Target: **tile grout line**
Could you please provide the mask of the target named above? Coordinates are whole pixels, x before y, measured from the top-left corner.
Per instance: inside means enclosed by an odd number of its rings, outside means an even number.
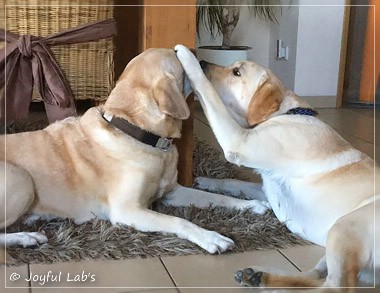
[[[351,108],[346,108],[344,109],[350,112],[355,114],[355,115],[359,116],[360,119],[365,118],[363,119],[370,120],[376,120],[375,115],[371,116],[366,115],[359,111],[356,111]],[[370,107],[368,110],[372,110]]]
[[[163,261],[161,257],[159,257],[159,259],[164,268],[168,275],[174,285],[176,290],[178,291],[176,292],[180,292],[178,288],[178,286],[175,281],[171,274],[170,273],[168,269]]]
[[[29,264],[28,262],[27,266],[28,276],[27,275],[28,279],[30,275],[31,276],[30,262]],[[28,287],[29,285],[28,292],[31,293],[32,293],[31,280],[31,278],[28,282]]]
[[[375,143],[367,140],[368,139],[363,139],[363,138],[358,136],[354,134],[352,134],[342,130],[338,130],[337,128],[333,127],[336,132],[340,135],[342,136],[342,134],[350,136],[355,138],[361,141],[362,142],[364,142],[370,144],[374,145],[373,144]]]
[[[302,272],[302,271],[294,262],[289,259],[291,258],[289,258],[279,249],[276,250],[287,260],[300,272]]]

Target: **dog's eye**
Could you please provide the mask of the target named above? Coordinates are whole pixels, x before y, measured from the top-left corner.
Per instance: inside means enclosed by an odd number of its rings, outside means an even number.
[[[234,68],[233,70],[233,74],[236,76],[241,76],[241,74],[238,68]]]

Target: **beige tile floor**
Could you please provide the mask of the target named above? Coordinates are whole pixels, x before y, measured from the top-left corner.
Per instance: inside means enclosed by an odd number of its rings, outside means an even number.
[[[119,261],[90,261],[75,263],[66,263],[50,265],[24,265],[17,267],[0,267],[0,292],[78,292],[142,292],[161,293],[190,292],[243,292],[244,288],[238,288],[234,281],[233,274],[237,269],[251,265],[267,266],[292,271],[302,271],[312,268],[324,253],[324,248],[314,245],[277,250],[259,251],[232,254],[212,255],[200,255],[156,258],[143,260],[139,259]],[[345,139],[349,141],[357,148],[373,157],[374,151],[380,151],[380,146],[378,139],[375,148],[374,127],[380,127],[380,118],[374,119],[372,110],[340,108],[342,109],[319,109],[320,118],[336,129]],[[215,139],[199,104],[197,104],[194,125],[195,136],[207,141],[216,148],[221,150]],[[55,278],[44,284],[41,280],[24,281],[30,276],[40,276],[48,275]],[[255,181],[260,181],[259,177],[253,175],[249,170],[242,168],[241,172]],[[380,292],[379,288],[379,291],[369,290],[363,290],[363,292]],[[15,278],[20,277],[17,281],[10,281],[11,277]],[[20,287],[4,289],[6,283],[7,287]],[[211,287],[226,287],[224,288],[209,288]],[[375,158],[378,163],[380,158]]]

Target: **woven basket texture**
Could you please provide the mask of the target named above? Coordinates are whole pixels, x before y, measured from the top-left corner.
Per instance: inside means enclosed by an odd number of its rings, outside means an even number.
[[[87,1],[75,0],[11,0],[13,1],[0,0],[0,6],[7,5],[5,11],[0,12],[0,26],[4,27],[8,30],[20,34],[30,34],[43,37],[52,34],[83,24],[105,19],[109,19],[113,17],[113,0],[91,0]],[[114,45],[112,39],[104,39],[96,42],[92,42],[77,44],[55,46],[51,48],[57,61],[69,82],[74,95],[75,100],[85,100],[89,99],[99,101],[104,101],[108,96],[114,85]],[[33,97],[33,101],[41,101],[38,90],[34,89]]]

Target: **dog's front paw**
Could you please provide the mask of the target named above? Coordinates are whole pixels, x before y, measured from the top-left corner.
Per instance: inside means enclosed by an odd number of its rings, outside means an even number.
[[[201,71],[202,71],[199,62],[195,56],[190,50],[190,49],[183,45],[178,44],[174,47],[177,57],[183,66],[185,70],[190,69],[197,69]]]
[[[177,45],[173,48],[176,52],[177,57],[181,63],[189,79],[192,84],[193,85],[201,79],[204,75],[200,65],[194,54],[185,46],[181,45]]]
[[[6,240],[6,244],[9,246],[15,246],[17,245],[25,247],[38,246],[36,245],[42,244],[48,242],[48,238],[42,233],[36,232],[17,232],[19,233],[14,233],[6,234],[5,236]]]
[[[262,287],[264,286],[264,282],[263,282],[265,274],[266,273],[260,272],[262,271],[257,271],[251,268],[244,268],[246,269],[238,270],[235,274],[235,280],[239,285],[249,287]]]
[[[207,231],[207,233],[203,239],[202,243],[200,245],[203,249],[207,250],[210,254],[220,253],[224,252],[228,250],[232,250],[235,245],[235,244],[233,240],[227,237],[223,236],[216,232],[212,231]]]

